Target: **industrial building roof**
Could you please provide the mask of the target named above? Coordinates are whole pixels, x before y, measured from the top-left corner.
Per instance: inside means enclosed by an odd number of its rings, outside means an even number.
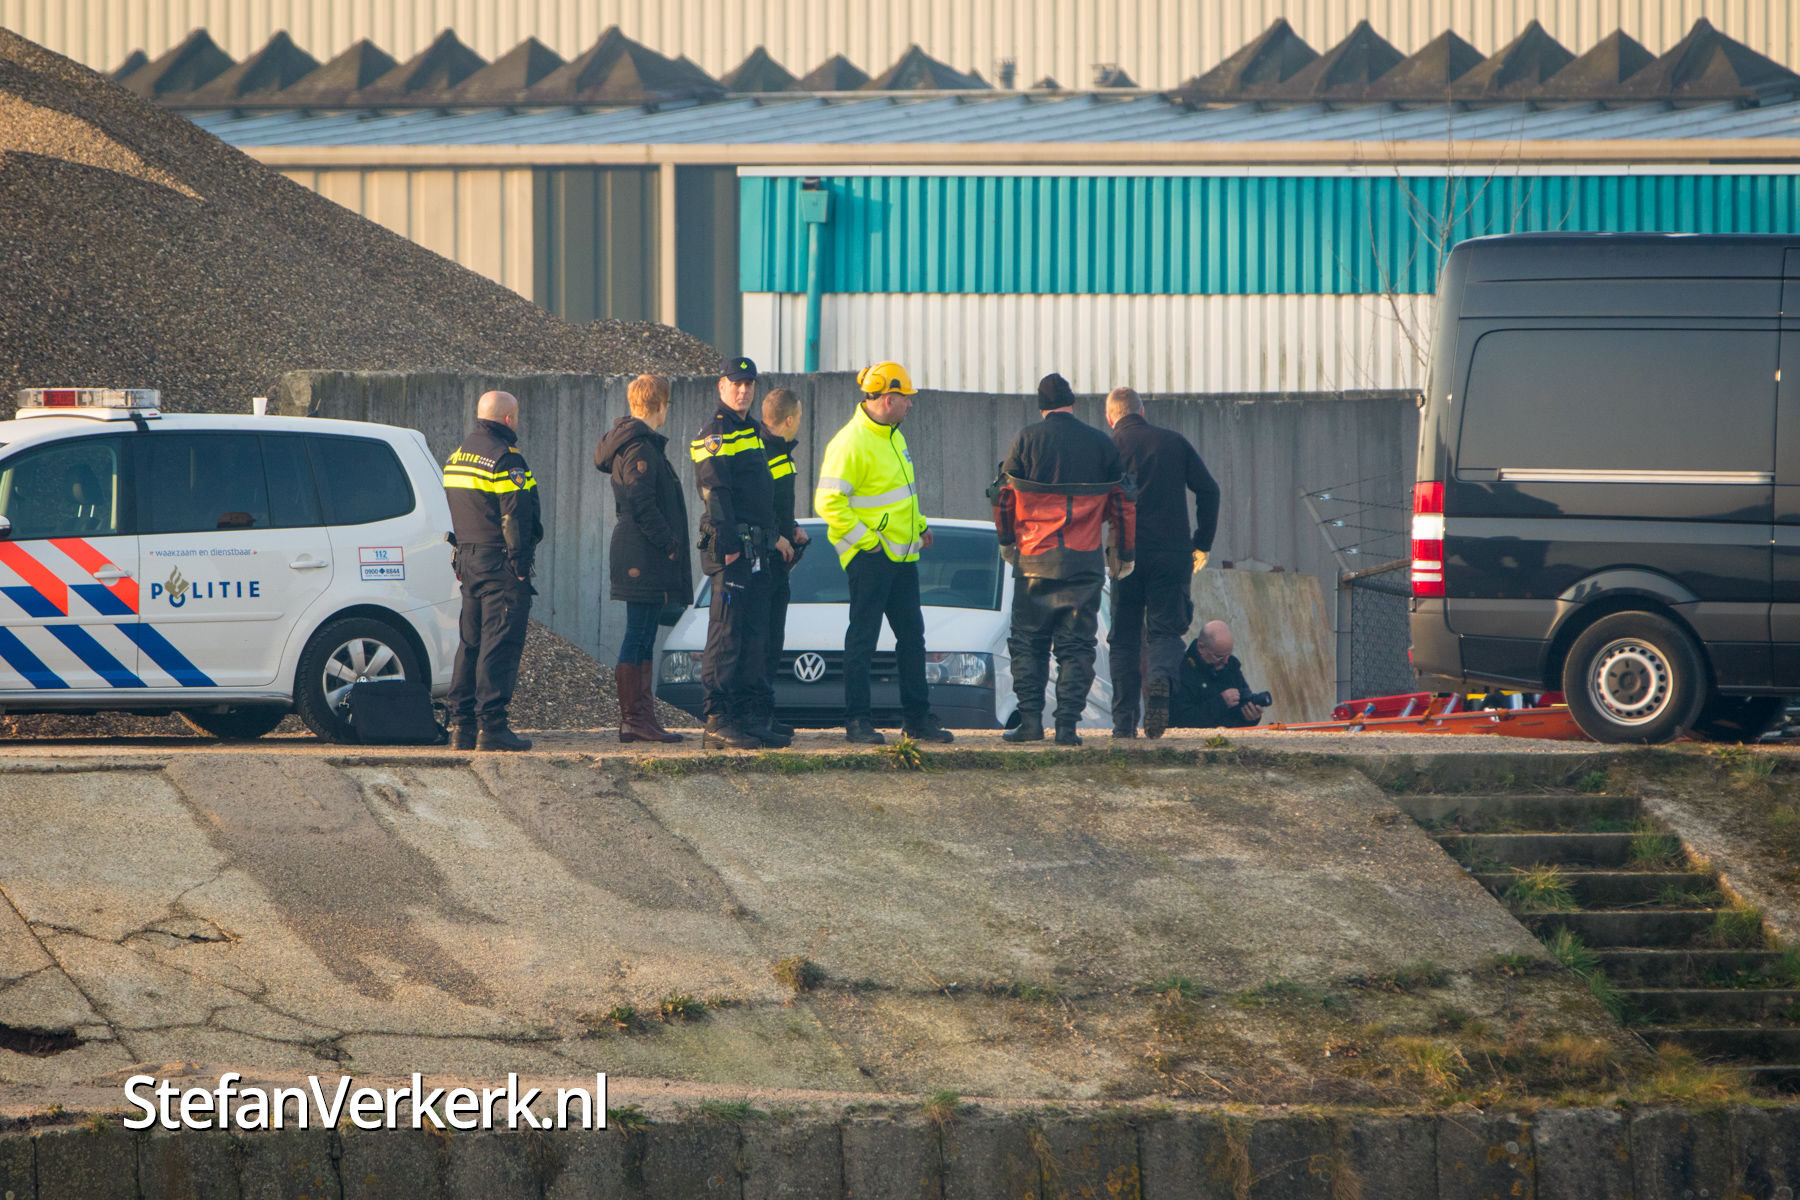
[[[365,73],[339,58],[322,66],[281,32],[243,64],[235,64],[202,29],[153,63],[134,53],[113,78],[161,104],[185,109],[341,106],[351,108],[663,103],[734,95],[855,89],[871,92],[963,91],[976,94],[995,90],[977,71],[958,71],[914,46],[874,80],[838,55],[800,80],[760,48],[719,82],[683,57],[670,58],[625,36],[615,25],[568,64],[530,39],[490,65],[447,29],[424,52],[371,81],[345,86]],[[1318,53],[1281,18],[1242,49],[1170,94],[1194,106],[1255,100],[1288,103],[1556,102],[1577,99],[1759,102],[1800,92],[1800,75],[1723,34],[1702,18],[1660,58],[1618,32],[1578,57],[1532,20],[1515,40],[1488,57],[1449,30],[1408,58],[1363,20],[1338,44]],[[1096,64],[1095,88],[1133,88],[1129,73],[1118,64]],[[1011,66],[1001,67],[1002,91],[1011,86]]]
[[[1386,103],[1340,108],[1320,103],[1270,109],[1256,104],[1191,109],[1157,96],[1035,97],[988,92],[926,98],[894,97],[744,99],[630,108],[454,111],[195,113],[192,120],[229,143],[241,147],[830,144],[1297,142],[1370,141],[1399,142],[1458,142],[1800,138],[1800,98],[1748,107],[1729,101],[1678,107],[1664,101],[1626,103],[1508,104],[1474,108],[1418,108]]]

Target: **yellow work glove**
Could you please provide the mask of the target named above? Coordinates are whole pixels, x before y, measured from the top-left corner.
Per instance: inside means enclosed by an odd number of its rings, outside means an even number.
[[[1201,550],[1195,550],[1192,555],[1193,567],[1193,572],[1198,573],[1203,570],[1207,563],[1209,558],[1208,552]]]

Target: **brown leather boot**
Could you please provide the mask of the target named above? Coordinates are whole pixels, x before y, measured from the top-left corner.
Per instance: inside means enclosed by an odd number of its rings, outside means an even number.
[[[615,666],[614,674],[620,712],[618,738],[621,743],[630,743],[642,740],[652,740],[645,731],[638,726],[637,699],[639,665],[635,663],[620,663]]]
[[[653,660],[646,660],[638,664],[639,698],[639,726],[653,734],[653,739],[666,743],[677,743],[685,740],[683,734],[669,730],[662,726],[656,714],[654,686],[655,675]]]

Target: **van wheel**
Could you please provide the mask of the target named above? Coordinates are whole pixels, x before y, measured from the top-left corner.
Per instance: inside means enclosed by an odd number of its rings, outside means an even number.
[[[1738,743],[1754,742],[1775,725],[1785,710],[1785,698],[1764,696],[1750,697],[1715,696],[1702,709],[1693,726],[1694,731],[1714,741]]]
[[[387,623],[370,618],[352,617],[331,622],[315,632],[300,656],[295,685],[295,709],[310,731],[323,740],[335,742],[355,741],[355,733],[349,719],[348,700],[351,687],[364,680],[420,679],[423,673],[406,639]]]
[[[1622,612],[1603,617],[1577,637],[1563,668],[1563,691],[1572,716],[1583,731],[1601,743],[1657,743],[1669,741],[1694,723],[1706,692],[1699,652],[1687,634],[1665,618],[1646,612]]]
[[[224,712],[200,710],[183,710],[179,714],[184,723],[197,732],[230,741],[253,740],[273,731],[287,715],[288,709],[269,706],[235,707]]]

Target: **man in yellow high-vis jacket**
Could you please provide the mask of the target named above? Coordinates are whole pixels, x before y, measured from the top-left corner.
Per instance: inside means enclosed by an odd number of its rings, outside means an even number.
[[[916,741],[950,742],[954,739],[931,711],[925,676],[924,630],[917,562],[933,541],[921,509],[914,467],[900,428],[916,392],[904,367],[885,361],[860,371],[857,379],[865,397],[850,420],[831,440],[822,458],[813,507],[827,522],[828,537],[849,579],[849,616],[843,667],[847,741],[881,745],[886,739],[874,728],[871,697],[871,666],[884,616],[894,633],[904,732]]]

